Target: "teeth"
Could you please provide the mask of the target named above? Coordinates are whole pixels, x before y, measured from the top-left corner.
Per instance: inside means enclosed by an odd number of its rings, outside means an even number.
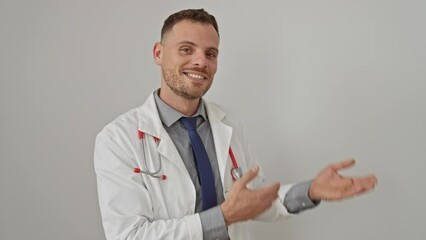
[[[200,75],[192,73],[187,73],[187,76],[191,77],[191,78],[204,79],[204,77]]]

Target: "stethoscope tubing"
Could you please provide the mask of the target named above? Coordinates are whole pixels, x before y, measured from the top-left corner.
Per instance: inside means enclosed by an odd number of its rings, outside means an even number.
[[[162,168],[162,161],[160,156],[159,160],[159,164],[158,168],[153,171],[150,171],[147,162],[147,158],[145,148],[146,140],[145,133],[141,131],[138,131],[138,134],[142,151],[143,151],[143,166],[145,170],[138,168],[134,168],[134,172],[137,173],[141,173],[146,174],[154,178],[158,178],[164,180],[166,179],[166,175],[158,175]],[[239,167],[234,154],[231,147],[229,147],[229,155],[231,159],[233,166],[231,170],[231,175],[234,181],[240,179],[242,176],[242,171],[240,167]],[[159,138],[153,136],[153,138],[155,142],[159,142]]]
[[[150,176],[155,178],[159,178],[164,180],[166,179],[166,175],[158,175],[162,168],[162,161],[160,157],[159,160],[159,165],[157,169],[153,171],[150,171],[147,163],[147,159],[146,155],[147,153],[145,150],[146,138],[144,142],[145,135],[142,131],[138,131],[138,134],[140,141],[141,148],[143,152],[143,161],[144,168],[145,170],[139,168],[135,168],[134,171],[136,173],[141,173],[146,174]],[[154,137],[154,141],[158,143],[159,139]]]

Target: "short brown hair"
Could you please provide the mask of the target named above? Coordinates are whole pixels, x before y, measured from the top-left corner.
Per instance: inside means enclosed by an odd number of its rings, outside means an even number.
[[[203,9],[185,9],[187,10],[182,10],[171,15],[166,19],[163,25],[161,32],[161,39],[163,39],[163,36],[172,29],[174,25],[181,21],[186,20],[188,20],[199,23],[208,24],[212,25],[216,31],[219,36],[219,31],[217,23],[215,17]]]

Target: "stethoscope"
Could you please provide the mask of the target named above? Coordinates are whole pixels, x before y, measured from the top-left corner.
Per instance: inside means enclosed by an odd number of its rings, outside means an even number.
[[[145,174],[154,178],[157,178],[162,180],[166,180],[167,176],[163,174],[159,174],[162,168],[162,164],[161,157],[159,159],[159,164],[158,168],[153,171],[150,171],[147,162],[147,160],[145,148],[146,142],[145,133],[139,130],[138,135],[140,140],[140,144],[143,152],[143,157],[142,161],[144,169],[138,168],[134,168],[134,172],[136,173],[140,173]],[[234,155],[231,147],[229,147],[229,153],[233,166],[231,170],[231,175],[234,181],[235,181],[241,178],[243,174],[241,169],[238,165]],[[159,143],[160,139],[154,136],[153,137],[154,142]]]

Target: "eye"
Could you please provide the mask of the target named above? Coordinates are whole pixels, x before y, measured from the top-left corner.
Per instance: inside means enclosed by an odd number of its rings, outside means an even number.
[[[217,58],[217,53],[215,52],[207,52],[206,55],[207,57],[213,59]]]
[[[189,47],[182,47],[182,49],[181,47],[179,51],[182,53],[187,54],[188,54],[192,52],[192,49]]]

